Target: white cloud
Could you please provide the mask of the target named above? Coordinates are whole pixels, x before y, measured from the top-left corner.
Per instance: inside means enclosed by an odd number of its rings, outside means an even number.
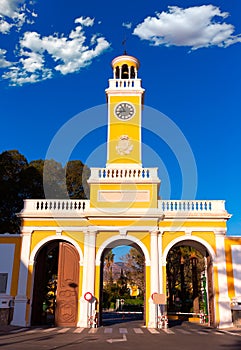
[[[10,22],[3,20],[5,19],[0,18],[0,33],[5,34],[7,34],[10,30],[13,25],[9,23]]]
[[[21,85],[27,82],[32,82],[31,83],[50,78],[53,76],[53,70],[58,71],[64,75],[70,73],[76,72],[90,64],[94,58],[103,53],[110,45],[106,39],[96,34],[90,36],[89,44],[86,43],[87,39],[84,27],[92,27],[94,24],[94,19],[81,17],[74,20],[78,25],[66,36],[58,34],[43,36],[36,32],[25,32],[22,38],[19,42],[19,62],[13,66],[3,76],[4,79],[9,79],[13,85]],[[52,58],[51,66],[47,66],[45,58],[48,57]]]
[[[83,26],[93,26],[94,22],[94,18],[92,19],[89,17],[83,18],[85,17],[80,17],[76,19],[75,18],[75,23],[78,23],[82,25]]]
[[[20,86],[26,83],[35,83],[44,80],[49,79],[51,76],[51,72],[48,70],[38,71],[32,72],[32,73],[21,69],[20,67],[16,67],[12,66],[8,72],[4,73],[2,77],[11,81],[11,85],[13,86],[20,85]]]
[[[21,53],[26,57],[22,57],[19,62],[22,64],[23,68],[26,72],[30,72],[32,73],[38,70],[42,70],[44,66],[44,59],[42,55],[34,52],[23,52],[25,53]]]
[[[13,65],[9,68],[8,72],[4,73],[2,77],[11,81],[11,85],[15,86],[16,85],[22,85],[26,83],[34,83],[51,78],[52,74],[50,69],[44,67],[44,59],[43,55],[34,52],[22,51],[21,54],[22,56],[17,64]]]
[[[8,61],[7,61],[5,56],[7,52],[6,50],[2,49],[0,49],[0,68],[3,68],[11,66],[11,63]]]
[[[102,37],[98,37],[95,33],[90,39],[90,46],[85,45],[86,37],[83,28],[85,26],[93,26],[94,21],[93,19],[80,17],[74,22],[82,24],[74,29],[70,32],[69,36],[57,35],[53,35],[41,37],[37,32],[26,32],[23,38],[20,42],[21,47],[39,53],[47,52],[51,56],[54,61],[58,63],[55,67],[55,70],[59,71],[63,74],[66,74],[75,72],[91,63],[92,59],[99,55],[111,45]],[[91,47],[95,45],[95,48]]]
[[[122,26],[128,29],[131,29],[132,27],[132,23],[131,22],[125,23],[123,21]]]
[[[28,9],[25,3],[25,0],[1,0],[0,3],[0,33],[5,34],[9,33],[10,29],[14,27],[18,29],[18,30],[22,27],[25,22],[30,23],[28,24],[33,23],[33,18],[37,16],[35,12]]]
[[[4,16],[6,16],[12,18],[16,15],[16,12],[18,12],[18,6],[24,3],[20,0],[1,0],[0,5],[0,14]]]
[[[230,15],[226,12],[221,12],[218,7],[211,5],[202,5],[183,9],[176,6],[170,6],[168,12],[156,13],[156,17],[146,17],[143,22],[137,25],[132,34],[139,36],[138,37],[143,40],[148,40],[153,45],[157,46],[161,45],[170,46],[187,46],[194,50],[200,48],[213,46],[226,47],[230,45],[241,41],[241,35],[234,35],[235,27],[222,21]]]

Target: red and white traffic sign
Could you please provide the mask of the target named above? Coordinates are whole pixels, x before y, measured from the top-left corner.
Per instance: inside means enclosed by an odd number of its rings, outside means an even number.
[[[91,292],[86,292],[84,295],[84,299],[89,302],[92,300],[93,296]]]
[[[154,300],[154,296],[158,294],[155,292],[154,293],[153,292],[151,296],[152,300]]]

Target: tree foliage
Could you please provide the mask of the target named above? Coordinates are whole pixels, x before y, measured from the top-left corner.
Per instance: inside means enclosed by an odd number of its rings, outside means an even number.
[[[144,265],[145,267],[144,255],[135,248],[131,248],[127,254],[121,258],[124,264],[123,268],[121,268],[119,278],[114,278],[112,271],[113,266],[114,262],[114,255],[112,249],[107,253],[104,258],[104,275],[103,298],[103,307],[108,308],[112,305],[114,307],[117,299],[125,299],[125,304],[123,308],[127,307],[130,308],[131,303],[133,308],[134,306],[139,307],[143,304],[145,288],[144,273]],[[140,294],[138,298],[130,296],[130,289],[132,287],[137,286],[139,290]],[[126,305],[128,302],[128,306]]]
[[[105,273],[105,275],[104,278],[107,286],[113,284],[113,274],[112,269],[114,261],[114,255],[112,250],[108,250],[110,251],[105,255],[104,259],[104,263],[105,269],[104,267]]]
[[[175,246],[168,252],[166,269],[167,277],[168,306],[168,311],[177,311],[190,312],[193,307],[193,301],[197,296],[200,300],[202,299],[201,286],[201,279],[202,273],[205,268],[205,264],[203,255],[196,249],[192,247],[188,246]],[[195,258],[195,265],[194,263]]]
[[[126,275],[128,279],[129,284],[132,286],[137,285],[141,295],[144,295],[145,287],[144,271],[145,265],[145,261],[144,254],[135,248],[132,247],[129,251],[122,259],[124,262],[127,268]]]
[[[63,168],[62,164],[53,160],[34,160],[29,163],[25,157],[17,150],[9,150],[0,154],[0,233],[19,233],[20,229],[20,220],[17,215],[22,210],[24,199],[60,199],[64,198],[77,199],[84,199],[88,198],[89,193],[87,181],[90,171],[80,160],[69,161]]]
[[[68,162],[66,168],[65,166],[66,176],[66,183],[69,196],[73,199],[82,199],[89,198],[89,187],[87,181],[90,175],[90,169],[83,164],[80,160],[74,160]]]

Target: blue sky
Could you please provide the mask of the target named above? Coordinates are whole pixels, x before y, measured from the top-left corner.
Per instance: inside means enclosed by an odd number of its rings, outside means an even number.
[[[0,102],[1,110],[0,151],[18,149],[29,161],[45,158],[52,140],[65,123],[80,113],[82,126],[89,125],[89,133],[79,139],[79,143],[71,153],[70,159],[80,159],[91,166],[104,166],[106,161],[104,147],[106,132],[105,122],[95,125],[95,119],[91,120],[91,112],[82,112],[105,104],[105,89],[108,85],[108,79],[112,77],[111,62],[114,57],[123,53],[122,39],[126,39],[126,51],[140,60],[139,76],[145,89],[145,105],[158,111],[168,117],[184,135],[194,156],[197,169],[197,199],[224,199],[228,210],[233,216],[228,224],[229,234],[241,234],[240,186],[241,114],[241,67],[240,63],[241,51],[241,4],[239,0],[204,0],[200,1],[182,0],[154,0],[150,1],[126,0],[115,4],[111,1],[43,0],[28,1],[12,0],[0,0]],[[162,182],[161,197],[179,199],[181,195],[182,179],[179,163],[171,144],[167,145],[148,130],[143,130],[143,166],[160,166]],[[100,152],[95,165],[90,156],[98,147]],[[65,148],[65,139],[60,147]],[[100,115],[105,121],[106,115]]]

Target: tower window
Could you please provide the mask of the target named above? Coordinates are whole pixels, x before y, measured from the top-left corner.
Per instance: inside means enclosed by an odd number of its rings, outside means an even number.
[[[129,73],[128,66],[129,65],[126,64],[122,65],[122,71],[121,78],[124,79],[128,79],[129,77]]]
[[[115,78],[118,79],[120,78],[120,69],[118,65],[115,70]]]
[[[131,66],[131,69],[130,78],[133,79],[135,78],[135,70],[134,66]]]

